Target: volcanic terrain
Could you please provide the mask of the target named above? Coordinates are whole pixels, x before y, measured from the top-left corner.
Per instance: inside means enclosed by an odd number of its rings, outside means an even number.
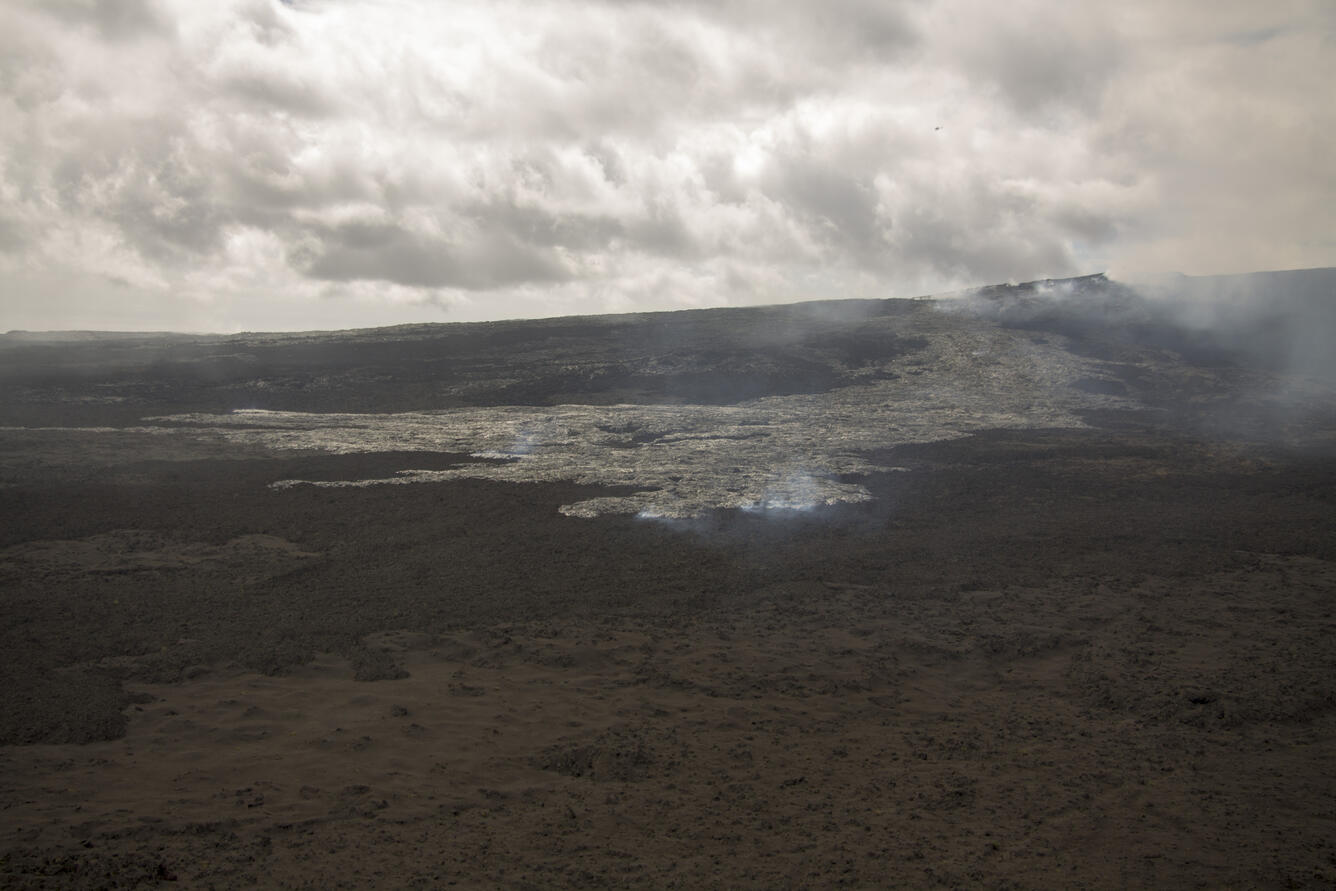
[[[243,887],[1332,887],[1336,882],[1336,470],[1336,270],[1311,270],[1129,286],[1098,276],[991,287],[938,299],[836,301],[741,309],[285,334],[195,335],[13,332],[0,338],[0,878],[4,888]]]

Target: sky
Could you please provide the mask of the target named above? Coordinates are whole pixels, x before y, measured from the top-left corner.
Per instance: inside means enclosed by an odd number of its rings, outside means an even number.
[[[1175,270],[1195,275],[1336,265],[1336,4],[1326,0],[1119,0],[881,0],[677,0],[453,0],[0,0],[0,329],[293,330],[758,304],[817,298],[918,296],[985,284],[1106,271],[1121,278]]]

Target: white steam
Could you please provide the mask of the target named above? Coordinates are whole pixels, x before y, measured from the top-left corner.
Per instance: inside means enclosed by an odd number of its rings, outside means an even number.
[[[1083,392],[1072,384],[1099,373],[1099,362],[1067,353],[1056,337],[1042,337],[928,311],[911,314],[898,323],[896,336],[921,336],[927,346],[870,367],[863,383],[824,393],[768,397],[732,405],[503,406],[392,414],[311,414],[288,412],[180,415],[167,419],[173,426],[159,428],[163,435],[215,439],[275,451],[315,449],[335,453],[406,451],[458,453],[503,460],[440,470],[405,469],[391,478],[335,481],[283,480],[276,487],[393,485],[470,478],[515,482],[565,481],[630,490],[565,504],[560,512],[576,518],[615,513],[646,518],[691,518],[711,510],[734,509],[775,516],[808,511],[820,506],[866,501],[870,493],[850,477],[895,469],[870,455],[897,444],[944,440],[991,428],[1081,427],[1080,410],[1125,405],[1126,399]]]

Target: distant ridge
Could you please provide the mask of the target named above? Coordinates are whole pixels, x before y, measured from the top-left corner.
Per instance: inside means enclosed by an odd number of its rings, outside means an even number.
[[[1207,276],[1172,273],[1146,282],[1111,278],[1105,272],[980,286],[947,293],[891,298],[831,298],[770,304],[479,321],[422,322],[370,327],[292,331],[192,332],[167,331],[35,330],[16,329],[0,334],[0,347],[24,344],[120,342],[158,342],[293,341],[317,338],[354,338],[394,336],[431,336],[451,329],[504,330],[539,325],[616,325],[671,316],[683,317],[772,312],[791,313],[800,317],[805,311],[825,315],[831,308],[844,307],[857,314],[860,309],[895,300],[922,302],[949,302],[971,297],[1005,301],[1077,295],[1106,300],[1115,295],[1122,301],[1135,292],[1161,300],[1185,299],[1200,302],[1220,301],[1235,306],[1255,304],[1272,314],[1281,311],[1320,311],[1330,306],[1336,320],[1336,266]]]

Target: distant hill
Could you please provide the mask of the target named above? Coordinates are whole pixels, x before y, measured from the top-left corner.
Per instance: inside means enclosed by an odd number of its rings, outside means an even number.
[[[943,298],[821,301],[768,306],[474,323],[419,324],[345,331],[217,335],[107,332],[12,332],[0,337],[0,424],[129,424],[148,414],[261,408],[298,411],[388,412],[493,405],[730,404],[759,397],[819,393],[905,374],[905,357],[923,350],[927,338],[949,335],[949,318],[1064,337],[1064,350],[1110,363],[1095,387],[1112,394],[1131,394],[1154,406],[1174,403],[1188,377],[1178,366],[1212,370],[1191,384],[1220,394],[1239,384],[1226,370],[1302,375],[1336,385],[1336,367],[1329,344],[1336,333],[1336,268],[1229,276],[1175,277],[1144,286],[1115,281],[1101,274],[986,287]],[[942,317],[925,328],[924,313]]]
[[[973,310],[1005,325],[1051,331],[1100,342],[1175,350],[1190,362],[1209,365],[1241,364],[1273,371],[1310,375],[1336,383],[1336,349],[1336,268],[1315,269],[1203,277],[1176,275],[1148,283],[1123,283],[1099,275],[986,287],[962,296]]]

